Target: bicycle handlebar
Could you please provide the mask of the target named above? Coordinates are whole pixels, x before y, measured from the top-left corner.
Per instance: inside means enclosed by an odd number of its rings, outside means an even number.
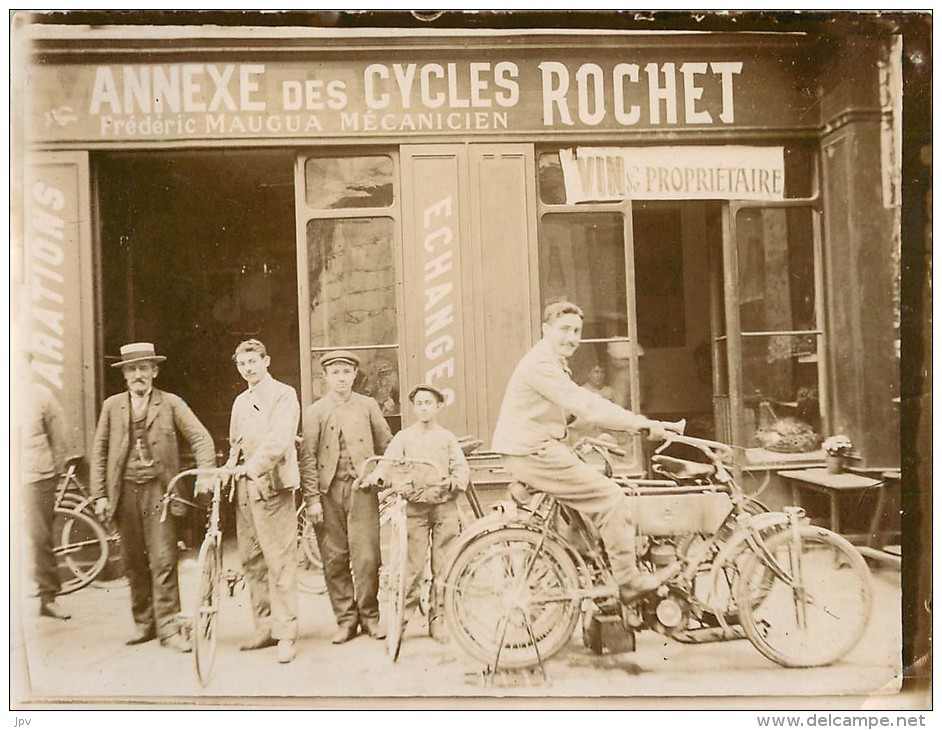
[[[627,452],[616,444],[603,439],[591,437],[583,437],[577,441],[574,448],[578,450],[582,446],[589,446],[600,449],[617,456],[626,456]]]
[[[366,474],[368,466],[373,463],[389,462],[395,466],[426,466],[432,468],[439,480],[444,480],[447,475],[442,475],[438,466],[432,462],[427,460],[402,457],[373,456],[364,460],[361,465],[361,473]],[[353,486],[357,489],[363,481],[364,477],[358,477]]]
[[[161,522],[165,521],[170,503],[174,498],[190,506],[199,506],[173,493],[178,481],[183,478],[189,476],[197,476],[232,477],[236,474],[236,469],[229,467],[215,467],[211,468],[195,468],[184,470],[175,475],[169,482],[162,499],[162,510],[160,520]]]

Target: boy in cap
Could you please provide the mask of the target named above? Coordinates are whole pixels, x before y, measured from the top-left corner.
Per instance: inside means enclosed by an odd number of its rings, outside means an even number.
[[[354,490],[353,483],[361,476],[358,472],[366,458],[382,453],[393,437],[376,400],[352,390],[361,360],[353,353],[341,350],[327,353],[319,360],[330,391],[306,409],[303,416],[300,456],[301,481],[307,513],[314,525],[324,564],[325,578],[338,629],[331,641],[337,645],[355,638],[360,627],[374,639],[386,638],[379,621],[378,590],[380,558],[379,508],[375,491]]]
[[[128,390],[105,399],[95,433],[91,467],[91,490],[96,514],[105,522],[116,517],[120,534],[123,565],[130,586],[133,618],[138,632],[125,643],[133,645],[159,638],[162,645],[184,652],[190,651],[190,646],[177,631],[176,616],[180,610],[177,568],[177,541],[172,521],[161,522],[162,498],[168,482],[180,471],[177,435],[182,434],[190,446],[199,468],[213,468],[215,464],[214,443],[208,431],[179,396],[159,390],[152,385],[164,356],[156,355],[154,344],[143,342],[121,346],[121,360],[111,366],[122,369]]]
[[[408,566],[407,593],[403,616],[408,617],[418,604],[420,587],[431,537],[432,597],[438,597],[437,584],[442,580],[446,557],[460,530],[456,500],[458,493],[467,489],[470,473],[467,461],[455,435],[437,423],[437,417],[445,401],[443,393],[432,385],[421,384],[414,387],[409,394],[416,420],[414,424],[396,434],[383,456],[393,459],[414,459],[431,462],[436,469],[425,466],[412,473],[416,483],[413,491],[405,496],[408,532],[407,562]],[[441,618],[442,608],[434,598],[429,611],[429,633],[436,641],[445,642],[447,638]],[[384,460],[364,482],[364,486],[380,484],[395,465]]]

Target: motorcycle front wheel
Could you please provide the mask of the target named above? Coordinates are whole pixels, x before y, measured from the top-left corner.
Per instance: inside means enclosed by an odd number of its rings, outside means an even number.
[[[764,546],[774,563],[765,556],[753,553],[742,569],[737,588],[740,620],[747,636],[760,652],[773,661],[787,667],[812,667],[829,665],[839,660],[857,645],[868,625],[872,610],[872,579],[866,563],[858,551],[844,538],[825,529],[803,524],[796,530],[784,529],[764,539]]]

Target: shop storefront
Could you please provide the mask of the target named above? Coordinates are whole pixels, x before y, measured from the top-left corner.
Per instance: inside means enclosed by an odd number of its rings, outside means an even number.
[[[327,348],[355,349],[364,360],[357,388],[375,397],[395,429],[410,418],[401,402],[412,383],[430,381],[449,395],[443,422],[455,432],[489,440],[507,379],[520,356],[539,338],[541,309],[553,299],[570,298],[586,309],[583,345],[571,364],[575,378],[627,407],[664,419],[688,419],[688,432],[741,445],[743,465],[753,470],[823,462],[822,438],[840,432],[851,438],[861,470],[899,467],[899,104],[899,49],[890,37],[827,42],[800,34],[465,32],[348,32],[287,29],[104,28],[35,26],[25,80],[29,103],[22,120],[29,147],[25,176],[23,301],[29,300],[34,369],[67,403],[78,444],[88,445],[100,401],[122,385],[106,361],[124,341],[153,340],[168,359],[159,377],[165,387],[183,395],[220,440],[225,437],[231,402],[242,386],[229,358],[238,341],[255,336],[269,345],[273,374],[297,387],[305,406],[324,392],[317,360]]]

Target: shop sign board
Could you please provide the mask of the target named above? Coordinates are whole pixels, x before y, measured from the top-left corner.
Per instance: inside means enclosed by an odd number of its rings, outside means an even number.
[[[443,146],[416,146],[408,148],[403,157],[403,170],[408,182],[404,204],[411,210],[410,225],[405,228],[404,273],[406,280],[421,283],[404,289],[406,320],[406,393],[415,383],[428,383],[439,389],[445,398],[445,408],[440,417],[441,424],[456,430],[465,428],[468,403],[466,384],[465,314],[461,259],[463,231],[460,218],[460,181],[464,164],[463,151]]]
[[[33,381],[49,389],[60,402],[72,431],[74,449],[84,447],[86,369],[85,365],[83,335],[89,336],[83,325],[81,299],[83,273],[80,258],[80,183],[83,188],[88,184],[80,179],[80,166],[70,161],[28,164],[25,182],[25,248],[24,265],[27,299],[25,308],[28,318],[25,336],[30,356],[30,368]]]
[[[603,48],[594,51],[546,48],[502,52],[494,49],[468,49],[371,52],[298,55],[297,61],[188,59],[165,63],[122,63],[74,64],[36,63],[29,67],[30,109],[28,126],[37,141],[167,141],[244,138],[405,137],[648,131],[688,131],[804,127],[817,118],[807,110],[814,96],[805,93],[792,64],[774,53],[759,54],[742,47],[666,48],[650,47]]]
[[[666,146],[610,148],[588,147],[560,150],[559,154],[565,185],[567,204],[596,201],[692,199],[708,199],[776,201],[784,199],[784,149],[780,147],[727,146]]]

